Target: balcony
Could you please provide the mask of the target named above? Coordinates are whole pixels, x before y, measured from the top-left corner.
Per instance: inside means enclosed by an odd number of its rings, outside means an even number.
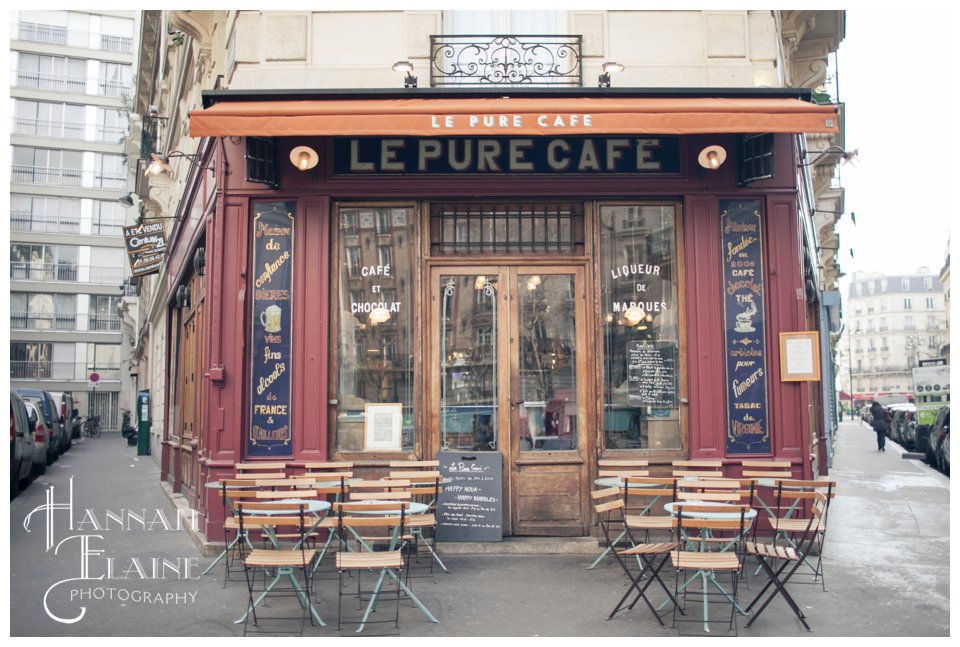
[[[14,70],[15,82],[15,87],[22,88],[82,94],[91,94],[114,97],[122,97],[132,93],[131,82],[122,80],[75,76],[23,70]],[[94,89],[88,90],[88,82],[92,82]]]
[[[121,332],[121,319],[119,315],[60,313],[44,313],[10,312],[10,330],[18,330],[70,332]]]
[[[64,234],[77,234],[101,236],[122,236],[123,221],[113,220],[94,217],[94,221],[90,223],[90,231],[85,231],[81,226],[79,215],[57,214],[45,214],[11,210],[10,225],[10,231]]]
[[[61,139],[83,140],[85,131],[84,123],[53,121],[15,117],[13,121],[13,134],[54,138]]]
[[[10,380],[87,381],[92,373],[99,374],[101,382],[118,382],[120,378],[120,364],[90,365],[84,362],[16,361],[10,361]]]
[[[33,136],[49,138],[112,143],[121,143],[127,132],[126,128],[114,126],[96,125],[92,139],[86,136],[87,129],[86,124],[77,122],[53,121],[16,117],[14,117],[11,133],[15,135]]]
[[[102,50],[124,52],[133,52],[133,37],[123,37],[78,30],[70,30],[66,27],[27,22],[21,22],[13,24],[12,37],[19,40],[60,45],[66,45],[87,48],[97,47]]]
[[[51,91],[68,92],[82,94],[86,94],[87,82],[87,77],[83,77],[24,70],[14,70],[15,87]]]
[[[80,186],[82,182],[83,169],[73,168],[63,168],[45,167],[21,164],[12,164],[12,171],[11,182],[27,184],[42,184],[72,186]]]
[[[21,281],[56,281],[113,285],[120,286],[124,278],[124,269],[120,267],[104,267],[63,263],[43,263],[35,262],[11,261],[11,268],[10,279]]]
[[[581,63],[582,37],[578,35],[433,35],[431,39],[430,87],[538,86],[543,87],[582,87],[582,67]]]
[[[98,172],[87,176],[87,183],[83,182],[83,170],[75,168],[47,167],[22,164],[12,164],[11,183],[71,186],[84,186],[122,190],[127,188],[127,172]]]

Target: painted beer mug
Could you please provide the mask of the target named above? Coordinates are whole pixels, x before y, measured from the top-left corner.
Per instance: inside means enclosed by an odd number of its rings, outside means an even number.
[[[260,315],[260,320],[266,332],[273,333],[279,332],[281,328],[281,308],[276,305],[270,305]]]

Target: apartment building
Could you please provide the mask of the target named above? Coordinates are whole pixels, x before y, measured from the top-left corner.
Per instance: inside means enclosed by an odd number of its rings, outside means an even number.
[[[135,217],[118,200],[129,194],[130,176],[123,144],[127,136],[133,66],[137,45],[138,11],[11,11],[11,90],[10,331],[11,384],[74,393],[81,415],[100,415],[104,430],[120,428],[121,390],[130,377],[122,361],[122,326],[118,309],[131,294],[125,280],[129,273],[121,230],[127,218]]]
[[[855,272],[851,283],[845,312],[850,350],[846,358],[849,366],[840,369],[841,379],[851,386],[854,405],[858,407],[877,396],[913,393],[912,369],[918,366],[920,360],[941,357],[941,350],[949,341],[943,286],[938,276],[925,268],[919,268],[914,275],[884,275]]]

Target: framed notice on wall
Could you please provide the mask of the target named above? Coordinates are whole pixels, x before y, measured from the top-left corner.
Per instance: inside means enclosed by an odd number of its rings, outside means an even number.
[[[815,330],[804,332],[790,332],[780,333],[780,355],[781,381],[820,381],[820,363],[818,341],[818,334]]]
[[[365,407],[365,421],[364,450],[369,451],[401,451],[402,416],[402,403],[379,403],[375,404],[367,403]]]

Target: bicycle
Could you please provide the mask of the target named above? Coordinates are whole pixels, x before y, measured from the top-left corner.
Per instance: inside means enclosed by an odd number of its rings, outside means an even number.
[[[87,417],[83,424],[83,432],[84,436],[92,438],[95,437],[100,437],[101,428],[100,425],[100,415],[89,417]]]

